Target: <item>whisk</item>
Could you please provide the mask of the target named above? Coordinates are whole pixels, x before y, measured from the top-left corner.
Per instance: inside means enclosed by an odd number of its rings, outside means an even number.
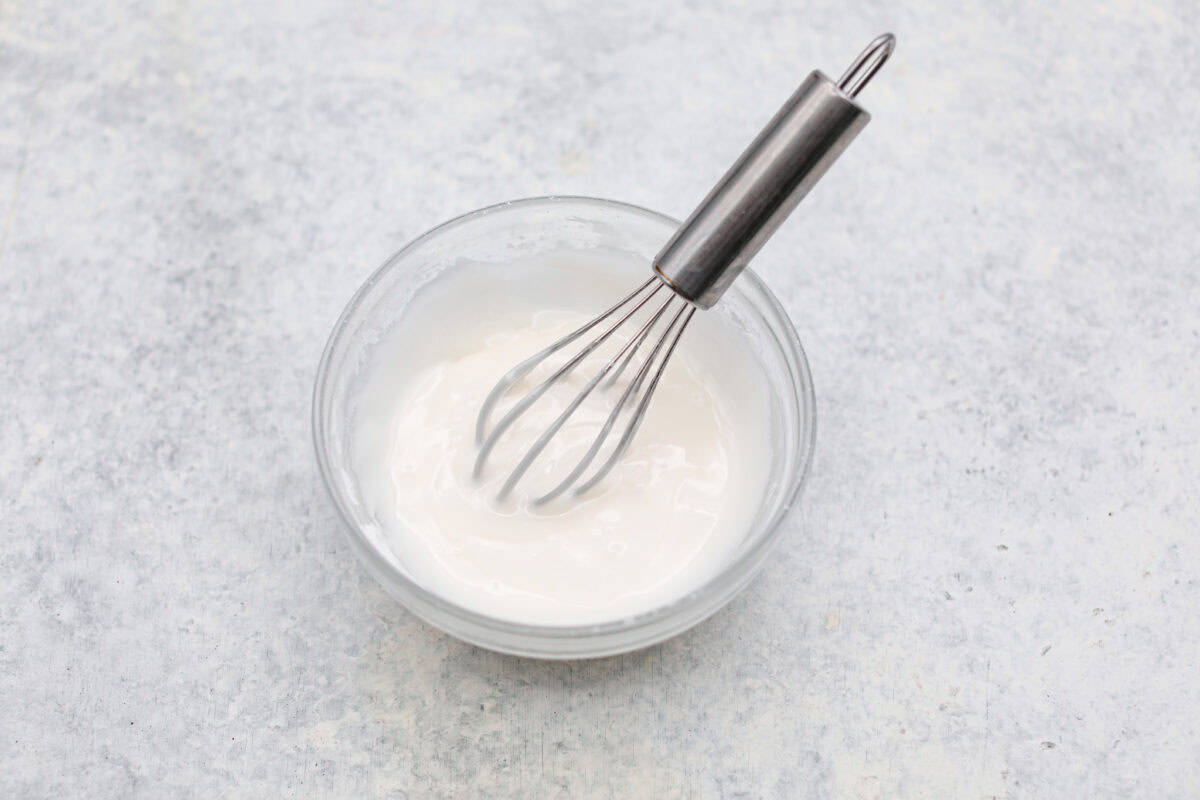
[[[538,506],[568,491],[583,494],[604,478],[620,460],[636,434],[666,367],[697,309],[711,308],[751,259],[871,118],[854,100],[895,49],[895,36],[885,33],[869,43],[836,83],[819,71],[811,73],[656,256],[651,277],[598,316],[517,364],[503,375],[482,403],[476,423],[477,454],[472,475],[480,480],[495,445],[520,416],[627,324],[633,332],[530,446],[502,484],[497,499],[507,497],[565,423],[604,380],[610,388],[625,371],[662,321],[667,321],[582,457],[555,487],[532,501]],[[512,405],[489,430],[493,409],[511,388],[547,359],[598,328],[598,334]],[[614,447],[587,479],[582,478],[602,450],[624,412],[628,417]],[[633,318],[647,306],[651,315],[645,323]],[[650,302],[659,296],[657,308]]]

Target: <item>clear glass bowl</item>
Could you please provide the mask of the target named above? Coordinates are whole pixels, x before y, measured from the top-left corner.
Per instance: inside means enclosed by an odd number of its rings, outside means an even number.
[[[466,214],[430,230],[387,260],[357,291],[335,325],[318,368],[313,401],[313,422],[316,453],[324,483],[345,522],[351,546],[368,569],[390,594],[420,618],[454,636],[489,649],[524,656],[561,659],[599,657],[638,649],[665,640],[699,623],[727,603],[759,571],[784,528],[783,524],[798,501],[811,461],[815,428],[815,402],[809,368],[796,332],[776,298],[757,275],[747,269],[710,313],[725,315],[747,334],[761,361],[775,405],[770,423],[776,445],[768,488],[747,538],[715,575],[687,595],[655,609],[615,621],[579,626],[522,625],[465,609],[425,589],[404,571],[360,498],[354,474],[349,467],[354,401],[373,349],[421,287],[464,259],[499,263],[545,251],[611,249],[636,254],[650,268],[651,259],[681,223],[665,216],[625,203],[581,197],[543,197],[503,203]]]

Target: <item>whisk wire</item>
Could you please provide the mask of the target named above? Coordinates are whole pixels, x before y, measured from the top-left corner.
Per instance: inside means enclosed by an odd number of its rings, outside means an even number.
[[[493,407],[509,388],[547,358],[565,347],[598,325],[621,308],[633,300],[653,284],[659,284],[651,291],[651,295],[661,287],[661,282],[653,276],[632,292],[605,311],[574,331],[566,335],[519,363],[505,374],[491,390],[481,406],[476,425],[476,445],[483,445],[487,423]]]
[[[696,307],[688,305],[681,309],[672,322],[672,327],[679,323],[667,349],[654,374],[653,378],[626,427],[616,447],[602,466],[592,477],[575,489],[575,494],[583,494],[607,475],[627,450],[644,418],[648,407],[667,365],[687,326],[696,311]],[[668,328],[664,340],[670,333],[672,328]],[[646,366],[652,361],[648,360]]]
[[[510,474],[497,496],[501,500],[508,495],[552,438],[574,413],[623,356],[632,355],[675,299],[673,294],[642,327],[637,334],[616,353],[605,365],[577,394],[551,425],[544,430]]]
[[[600,346],[631,317],[647,303],[665,285],[653,278],[636,291],[601,315],[576,331],[551,345],[511,370],[491,392],[477,420],[477,438],[482,436],[491,407],[510,386],[530,371],[538,363],[605,319],[635,298],[651,283],[658,284],[605,331],[594,339],[551,375],[531,390],[511,407],[482,442],[474,464],[473,476],[476,480],[481,477],[487,458],[501,436],[519,417],[554,385]]]
[[[588,450],[564,480],[548,493],[534,500],[534,505],[541,505],[557,497],[572,486],[587,469],[601,449],[621,413],[631,398],[637,394],[645,380],[655,359],[680,317],[688,308],[687,304],[683,303],[650,353],[610,413]],[[656,322],[666,307],[664,307],[652,322]],[[648,325],[641,339],[649,333]]]

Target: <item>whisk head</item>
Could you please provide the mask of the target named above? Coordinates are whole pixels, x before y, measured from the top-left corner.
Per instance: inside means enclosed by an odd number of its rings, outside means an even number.
[[[655,390],[682,335],[696,309],[655,275],[607,310],[510,369],[491,390],[481,406],[476,425],[477,454],[472,476],[479,481],[496,444],[522,415],[611,339],[621,344],[566,405],[560,414],[536,439],[512,469],[497,495],[500,500],[508,496],[551,440],[598,386],[603,391],[621,388],[616,384],[641,352],[645,355],[629,377],[588,449],[555,488],[533,500],[534,505],[544,504],[570,490],[577,494],[588,491],[611,471],[629,446],[645,416]],[[598,331],[568,359],[514,402],[493,426],[488,423],[497,404],[544,361],[594,331]],[[585,474],[619,427],[621,433],[599,466],[584,480]]]

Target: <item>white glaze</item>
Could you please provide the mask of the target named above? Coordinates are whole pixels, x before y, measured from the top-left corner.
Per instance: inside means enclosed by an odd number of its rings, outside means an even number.
[[[554,257],[520,265],[460,267],[424,288],[394,329],[379,344],[364,383],[355,420],[355,469],[362,495],[402,568],[425,587],[472,610],[516,621],[541,624],[583,624],[618,618],[660,606],[696,588],[729,558],[750,527],[766,485],[770,465],[769,408],[756,359],[732,324],[699,312],[662,381],[631,449],[606,479],[583,496],[567,495],[539,508],[528,502],[562,477],[590,442],[622,387],[595,394],[562,429],[504,505],[493,500],[508,470],[600,364],[584,362],[569,378],[568,385],[537,402],[498,443],[481,484],[471,480],[475,418],[481,401],[499,377],[510,367],[578,325],[630,288],[628,271],[579,255],[564,255],[572,269],[565,281]]]

